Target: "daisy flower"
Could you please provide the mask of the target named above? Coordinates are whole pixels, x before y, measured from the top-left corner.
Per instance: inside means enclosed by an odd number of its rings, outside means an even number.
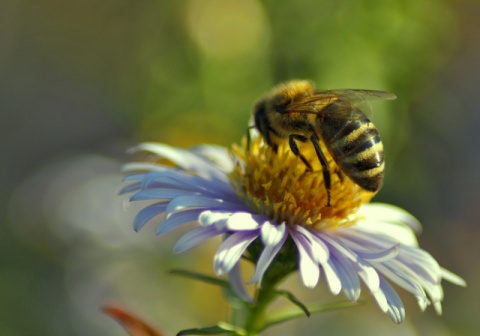
[[[207,145],[195,147],[188,150],[155,143],[142,144],[132,150],[151,152],[151,161],[128,164],[124,169],[131,174],[125,180],[133,182],[124,188],[122,192],[134,192],[130,201],[149,201],[147,205],[138,213],[134,221],[134,230],[140,230],[148,221],[157,224],[156,233],[161,236],[187,224],[194,225],[175,243],[174,252],[181,253],[220,234],[224,239],[214,256],[214,269],[217,276],[228,275],[232,289],[244,300],[254,302],[245,289],[239,269],[239,261],[245,257],[256,265],[251,281],[261,287],[280,280],[297,270],[302,282],[307,288],[315,288],[322,278],[332,295],[343,293],[352,303],[359,299],[363,283],[378,305],[397,324],[404,320],[405,310],[400,298],[391,285],[392,283],[413,294],[422,310],[431,304],[440,315],[443,296],[442,279],[464,287],[463,279],[442,268],[430,254],[419,247],[415,235],[421,228],[419,222],[409,213],[392,205],[368,202],[375,194],[364,190],[342,174],[328,152],[324,150],[332,174],[331,189],[331,205],[326,207],[327,195],[319,162],[313,149],[306,145],[300,150],[313,169],[309,170],[289,149],[287,144],[281,144],[276,152],[266,145],[261,137],[257,135],[249,145],[234,146],[230,149]]]

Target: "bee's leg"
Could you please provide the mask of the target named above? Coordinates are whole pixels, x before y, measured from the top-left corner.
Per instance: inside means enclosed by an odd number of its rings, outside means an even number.
[[[313,170],[310,164],[306,159],[300,152],[295,140],[298,140],[302,142],[306,142],[308,139],[304,136],[296,134],[293,134],[289,135],[289,142],[290,148],[294,155],[299,157],[302,161],[307,167],[309,171]]]
[[[330,206],[331,194],[330,196],[331,186],[331,175],[330,175],[328,163],[325,157],[322,152],[317,138],[313,136],[310,139],[315,149],[315,151],[320,162],[322,166],[323,177],[325,186],[327,193],[327,205],[325,206]]]
[[[335,173],[338,177],[341,183],[342,181],[343,183],[343,179],[344,180],[342,171],[338,168],[336,168],[335,171]]]
[[[271,128],[269,126],[269,132],[267,132],[265,139],[267,143],[274,151],[276,154],[278,151],[278,145],[274,143],[271,139],[270,133],[273,132],[275,135],[275,131]]]

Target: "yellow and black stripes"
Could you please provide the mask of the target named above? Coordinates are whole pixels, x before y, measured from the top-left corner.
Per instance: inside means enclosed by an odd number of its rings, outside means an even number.
[[[384,170],[384,156],[383,145],[380,139],[378,132],[372,123],[366,117],[350,120],[342,120],[340,126],[338,118],[332,118],[324,117],[319,120],[322,124],[321,131],[321,135],[325,143],[336,163],[340,166],[344,173],[360,186],[366,190],[374,192],[378,190],[383,182]]]

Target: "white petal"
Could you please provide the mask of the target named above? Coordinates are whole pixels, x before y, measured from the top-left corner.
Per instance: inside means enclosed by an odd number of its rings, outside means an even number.
[[[438,315],[442,315],[442,309],[441,302],[439,301],[434,301],[433,304],[435,310],[437,314]]]
[[[217,251],[214,258],[215,270],[216,274],[220,276],[225,274],[229,272],[238,262],[240,258],[243,254],[245,250],[250,244],[253,240],[257,238],[258,233],[254,232],[243,232],[237,232],[229,236],[221,245]]]
[[[424,297],[420,297],[416,296],[417,302],[422,312],[425,311],[428,306],[429,305],[431,304],[430,300],[427,299],[429,298]]]
[[[260,286],[262,281],[263,275],[283,245],[288,236],[286,229],[282,238],[275,244],[267,245],[262,252],[256,266],[255,271],[252,277],[249,281],[249,283],[257,283],[258,286]]]
[[[381,222],[394,222],[408,225],[411,229],[418,233],[420,233],[422,229],[420,222],[416,218],[406,211],[398,207],[389,204],[381,203],[370,203],[361,207],[356,214],[363,215],[367,218],[374,220],[377,220]]]
[[[248,212],[236,212],[231,216],[227,219],[226,224],[227,229],[234,231],[247,230],[252,230],[256,229],[260,227],[258,220],[259,217],[263,220],[263,216],[257,216],[253,215]]]
[[[199,217],[199,224],[202,226],[207,226],[221,222],[226,223],[226,220],[233,214],[232,212],[218,211],[203,210]]]
[[[419,249],[415,249],[418,251],[408,251],[408,253],[405,253],[406,248],[403,248],[399,256],[392,262],[402,266],[398,266],[404,268],[404,270],[410,274],[410,276],[415,277],[421,284],[426,283],[432,283],[436,284],[440,283],[441,279],[440,267],[436,261],[425,251]],[[417,252],[415,256],[412,252]]]
[[[340,253],[345,257],[355,262],[358,258],[357,254],[352,251],[346,247],[338,241],[338,237],[333,234],[324,232],[325,233],[317,233],[315,234],[328,244],[331,245],[330,249],[334,249],[334,250],[339,252]]]
[[[428,299],[427,298],[424,290],[415,278],[413,278],[407,274],[401,269],[395,268],[395,265],[388,264],[374,263],[375,268],[380,272],[386,277],[402,288],[413,294],[418,298]]]
[[[309,241],[311,245],[312,249],[313,256],[316,261],[321,264],[325,263],[329,257],[329,249],[322,240],[320,234],[316,235],[310,231],[301,226],[297,226],[297,231],[302,233]]]
[[[371,262],[384,262],[393,259],[398,256],[400,249],[400,244],[397,244],[391,247],[391,248],[380,251],[370,252],[357,252],[360,257]]]
[[[370,265],[359,258],[355,264],[354,264],[360,277],[364,282],[368,289],[372,292],[374,292],[378,290],[380,284],[379,279],[379,275],[375,269],[375,268]]]
[[[318,263],[315,261],[311,251],[311,246],[307,238],[302,234],[297,231],[292,230],[291,235],[297,247],[299,254],[299,270],[301,279],[303,284],[308,288],[314,288],[317,284],[319,280],[320,274],[320,269]]]
[[[335,295],[339,294],[342,289],[342,282],[339,276],[339,272],[336,269],[336,264],[333,263],[331,259],[326,262],[327,263],[322,263],[322,267],[323,267],[327,284],[330,291],[333,295]],[[360,286],[358,286],[358,289],[360,289]]]
[[[368,234],[379,235],[383,235],[405,245],[412,246],[418,246],[418,244],[414,231],[412,231],[410,227],[401,223],[394,223],[383,221],[378,221],[367,218],[366,219],[358,220],[352,228],[353,229],[357,228]]]
[[[440,268],[440,270],[442,278],[454,284],[464,287],[466,287],[466,283],[464,279],[463,279],[457,275],[451,272],[446,269],[442,268]]]
[[[272,223],[268,221],[265,221],[262,225],[261,230],[261,234],[262,242],[267,246],[274,245],[278,244],[281,240],[285,238],[286,228],[285,222],[279,225],[272,224]]]
[[[225,147],[212,145],[201,145],[191,148],[197,155],[200,155],[205,158],[214,162],[219,165],[222,171],[227,172],[232,171],[233,167],[233,162],[231,157],[228,151]]]
[[[382,311],[386,313],[389,309],[389,306],[386,298],[385,295],[382,290],[378,289],[372,293],[379,307]]]
[[[387,301],[388,306],[387,313],[390,317],[394,323],[399,324],[404,321],[405,315],[405,309],[402,302],[400,298],[393,288],[388,284],[389,283],[382,278],[380,280],[380,286],[381,290],[385,297]]]

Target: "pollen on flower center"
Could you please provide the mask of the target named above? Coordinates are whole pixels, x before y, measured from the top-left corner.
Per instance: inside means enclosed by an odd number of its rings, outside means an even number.
[[[323,179],[322,168],[311,144],[303,144],[300,148],[302,154],[312,167],[314,171],[309,171],[304,163],[291,152],[286,142],[279,145],[277,153],[270,147],[265,144],[262,138],[258,135],[247,148],[245,138],[241,146],[234,145],[232,151],[237,161],[234,169],[230,175],[231,183],[246,203],[256,212],[266,215],[278,223],[284,222],[290,225],[297,225],[312,226],[318,229],[343,224],[348,216],[355,212],[359,206],[369,201],[376,194],[363,189],[349,179],[337,166],[328,152],[322,146],[324,154],[328,161],[331,178],[331,205],[327,207],[327,193]]]

